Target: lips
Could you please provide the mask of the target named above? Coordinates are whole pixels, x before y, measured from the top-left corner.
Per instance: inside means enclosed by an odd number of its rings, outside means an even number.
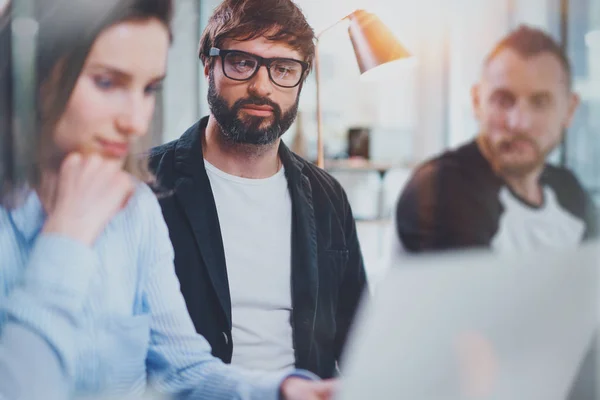
[[[527,149],[531,147],[531,143],[530,141],[522,140],[514,140],[505,144],[505,149],[509,151],[519,151]]]
[[[273,109],[269,107],[245,106],[247,107],[242,107],[242,109],[245,113],[253,116],[264,117],[269,117],[273,115]]]
[[[247,105],[242,107],[245,109],[257,110],[264,111],[268,111],[272,112],[273,110],[274,109],[270,106],[264,105],[265,106],[253,105]]]
[[[121,142],[105,140],[99,140],[102,149],[102,153],[110,157],[118,158],[122,158],[126,156],[129,152],[129,144],[125,142]]]
[[[273,108],[269,106],[265,105],[247,105],[242,107],[242,110],[248,114],[254,115],[257,116],[269,116],[273,114]]]

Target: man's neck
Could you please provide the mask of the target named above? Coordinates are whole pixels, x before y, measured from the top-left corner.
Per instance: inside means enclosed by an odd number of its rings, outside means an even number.
[[[518,177],[512,176],[501,176],[513,192],[528,203],[537,206],[543,205],[544,200],[542,187],[539,181],[541,172],[542,171]]]
[[[519,175],[505,174],[495,168],[487,149],[482,140],[478,139],[477,144],[483,156],[490,164],[496,175],[500,177],[513,192],[528,203],[537,206],[541,206],[544,200],[542,187],[540,183],[540,178],[543,171],[544,167],[542,166],[526,174]]]
[[[203,156],[205,160],[220,170],[231,175],[252,179],[261,179],[270,177],[277,173],[281,167],[281,165],[278,154],[279,139],[272,144],[263,146],[239,144],[228,142],[222,134],[219,126],[214,118],[210,115],[203,139]]]

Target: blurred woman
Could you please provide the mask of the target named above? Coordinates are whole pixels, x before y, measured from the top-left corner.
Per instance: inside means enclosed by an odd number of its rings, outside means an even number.
[[[188,315],[173,267],[173,252],[159,206],[152,192],[142,181],[152,180],[144,165],[136,162],[133,154],[148,131],[159,88],[166,72],[167,53],[170,42],[171,0],[39,0],[38,7],[37,102],[39,143],[31,176],[25,185],[4,181],[0,219],[0,329],[12,320],[29,327],[49,344],[59,360],[67,382],[72,382],[74,396],[129,396],[143,394],[148,383],[161,393],[180,397],[276,399],[282,390],[285,398],[312,398],[313,383],[293,376],[312,377],[301,371],[285,374],[252,376],[231,367],[212,357],[209,345],[195,330]],[[15,204],[15,192],[25,193],[23,200]],[[1,88],[11,86],[5,72]]]

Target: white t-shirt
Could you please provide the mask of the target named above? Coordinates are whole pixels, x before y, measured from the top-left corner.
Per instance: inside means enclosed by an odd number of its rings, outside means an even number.
[[[492,249],[504,252],[525,252],[533,249],[546,248],[577,247],[581,243],[585,230],[585,225],[583,221],[577,218],[560,206],[555,193],[549,186],[545,186],[543,190],[544,196],[544,204],[540,207],[533,207],[516,198],[507,187],[500,188],[499,199],[504,209],[499,221],[499,228],[491,243]]]
[[[272,177],[261,179],[247,179],[228,174],[218,169],[205,160],[205,165],[215,200],[223,242],[232,304],[232,331],[233,349],[232,364],[256,371],[274,371],[292,368],[295,362],[291,323],[291,222],[292,218],[291,203],[287,182],[283,167]]]

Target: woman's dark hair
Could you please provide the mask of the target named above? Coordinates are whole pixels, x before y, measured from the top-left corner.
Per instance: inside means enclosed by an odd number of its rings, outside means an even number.
[[[13,146],[12,121],[13,110],[12,103],[13,92],[11,79],[12,77],[11,54],[12,50],[10,18],[12,6],[9,2],[2,11],[0,9],[0,205],[8,201],[8,194],[13,192],[15,181],[14,163],[12,150]]]
[[[173,8],[172,0],[35,0],[36,8],[34,17],[38,23],[35,66],[36,76],[36,105],[37,109],[36,132],[39,138],[36,151],[31,154],[38,154],[41,147],[51,139],[49,134],[62,115],[93,44],[102,31],[118,23],[129,21],[155,19],[161,22],[170,30]],[[14,141],[12,116],[15,110],[11,100],[13,92],[11,62],[11,4],[0,18],[0,111],[0,140],[1,163],[0,172],[0,204],[6,204],[7,196],[24,184],[35,184],[39,174],[37,159],[32,160],[32,175],[24,182],[14,181],[12,167],[15,162],[11,149]],[[146,180],[151,177],[146,166],[134,161],[133,154],[126,163],[126,170],[142,180]]]

